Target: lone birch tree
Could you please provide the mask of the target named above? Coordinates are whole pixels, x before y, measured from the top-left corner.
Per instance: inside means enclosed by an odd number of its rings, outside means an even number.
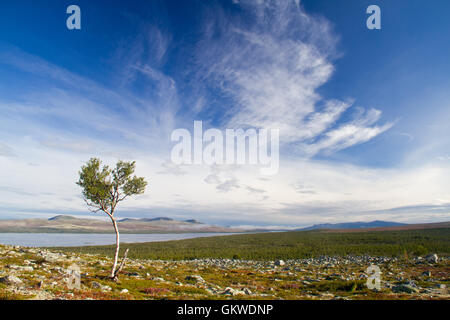
[[[114,215],[118,203],[124,200],[128,197],[144,193],[147,183],[142,177],[133,176],[135,169],[135,161],[131,162],[118,161],[114,169],[110,169],[107,165],[103,166],[101,160],[97,158],[92,158],[80,169],[78,182],[75,183],[82,188],[83,198],[90,210],[95,213],[100,212],[106,213],[111,219],[116,235],[116,248],[114,257],[114,261],[110,277],[116,282],[118,278],[118,274],[124,265],[128,250],[126,250],[121,264],[118,266],[120,238],[117,221]]]

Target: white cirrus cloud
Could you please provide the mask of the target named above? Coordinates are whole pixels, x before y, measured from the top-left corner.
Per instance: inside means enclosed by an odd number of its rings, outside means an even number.
[[[329,24],[325,19],[308,15],[297,1],[242,1],[238,3],[246,10],[246,20],[221,18],[223,13],[215,13],[217,18],[215,23],[208,22],[205,27],[202,46],[208,46],[209,50],[200,50],[197,54],[201,76],[208,80],[235,104],[223,119],[223,125],[227,127],[241,127],[274,128],[280,129],[281,143],[288,144],[294,143],[303,155],[310,156],[322,151],[332,152],[365,142],[389,129],[393,123],[376,125],[382,112],[373,108],[348,124],[341,119],[344,112],[353,106],[353,98],[342,101],[335,99],[327,99],[318,94],[318,89],[329,80],[334,71],[333,59],[337,56],[335,47],[338,37],[334,35]]]

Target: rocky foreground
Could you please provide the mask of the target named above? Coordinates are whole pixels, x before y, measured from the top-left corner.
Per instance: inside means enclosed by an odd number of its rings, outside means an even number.
[[[369,256],[355,257],[325,257],[310,259],[267,261],[249,261],[225,259],[207,259],[183,261],[139,260],[128,260],[117,284],[107,278],[112,262],[110,258],[96,255],[59,253],[41,249],[12,246],[0,246],[0,299],[166,299],[449,299],[450,266],[448,257],[441,257],[430,255],[426,257],[405,258],[373,257]],[[369,289],[366,284],[368,275],[364,272],[371,265],[377,265],[381,271],[381,288]],[[80,285],[77,289],[74,274],[69,270],[80,269]]]

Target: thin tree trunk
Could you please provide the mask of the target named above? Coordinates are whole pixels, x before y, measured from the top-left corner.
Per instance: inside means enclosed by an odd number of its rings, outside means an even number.
[[[117,279],[118,275],[122,269],[126,261],[129,250],[128,247],[125,251],[124,256],[122,259],[122,261],[115,272],[115,275]]]
[[[116,234],[116,249],[115,253],[114,262],[111,273],[111,278],[114,279],[116,278],[116,270],[118,261],[119,251],[120,241],[119,232],[116,220],[112,217],[111,218],[111,219],[113,223]]]

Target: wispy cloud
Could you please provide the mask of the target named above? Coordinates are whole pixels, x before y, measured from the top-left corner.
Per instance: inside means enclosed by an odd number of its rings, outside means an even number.
[[[14,157],[16,156],[12,148],[5,144],[1,143],[0,144],[0,156],[9,157]]]
[[[233,190],[234,189],[240,188],[240,186],[237,179],[229,179],[231,180],[227,180],[217,185],[216,189],[220,191],[221,192],[229,192]]]
[[[163,170],[158,172],[158,174],[171,174],[177,176],[186,174],[186,171],[183,170],[181,165],[177,165],[169,161],[165,161],[167,162],[163,162],[161,165],[163,168]]]

